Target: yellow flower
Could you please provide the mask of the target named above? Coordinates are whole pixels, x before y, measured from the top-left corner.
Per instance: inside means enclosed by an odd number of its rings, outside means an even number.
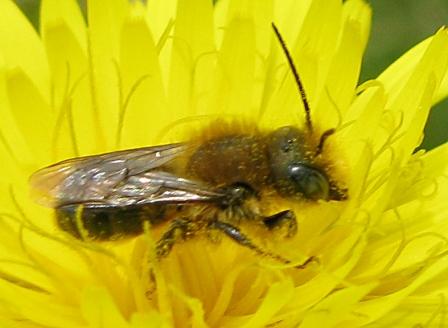
[[[74,0],[42,0],[39,36],[10,0],[0,0],[0,151],[2,162],[0,181],[0,327],[265,327],[377,327],[446,326],[448,257],[448,144],[426,153],[414,151],[420,140],[430,106],[447,95],[448,33],[444,28],[408,52],[375,80],[356,87],[370,25],[370,9],[362,0],[258,1],[219,1],[215,9],[209,0],[148,1],[147,7],[139,2],[89,0],[86,24]],[[142,236],[125,241],[106,243],[81,242],[68,238],[55,227],[52,211],[34,204],[29,196],[28,177],[39,168],[69,157],[185,140],[191,132],[220,117],[255,122],[266,130],[287,125],[303,126],[303,110],[292,75],[271,28],[271,21],[276,23],[293,55],[312,109],[312,120],[317,130],[338,129],[327,143],[338,180],[348,187],[349,199],[342,202],[317,202],[310,204],[290,204],[299,218],[299,232],[293,240],[265,242],[267,247],[299,264],[308,256],[316,256],[320,261],[299,270],[259,257],[224,238],[218,246],[199,238],[176,246],[170,256],[157,264],[147,260],[153,249],[153,233],[146,231]]]

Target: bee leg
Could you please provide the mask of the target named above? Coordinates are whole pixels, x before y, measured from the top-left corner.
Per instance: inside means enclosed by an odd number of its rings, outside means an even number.
[[[252,250],[259,255],[269,257],[279,262],[290,265],[291,261],[279,255],[262,249],[251,241],[248,236],[242,233],[240,229],[228,223],[216,220],[211,223],[209,227],[213,229],[216,229],[222,232],[233,240],[239,244]],[[303,264],[296,267],[296,268],[303,269],[309,263],[315,260],[310,258]]]
[[[173,247],[176,242],[187,239],[193,236],[195,231],[197,230],[196,224],[191,221],[187,219],[177,219],[173,221],[168,229],[162,236],[157,243],[156,248],[156,255],[159,260],[169,254]]]
[[[248,236],[242,233],[240,229],[228,223],[216,220],[211,223],[209,227],[213,229],[216,229],[222,232],[233,240],[239,244],[252,250],[259,255],[268,257],[284,264],[290,264],[291,261],[279,255],[262,249],[251,241]],[[294,268],[299,269],[305,269],[310,263],[314,262],[319,263],[319,260],[315,256],[311,256],[303,263],[294,267]]]
[[[163,258],[169,255],[174,245],[179,241],[192,237],[194,233],[197,229],[196,225],[188,219],[176,219],[172,221],[169,227],[164,233],[158,241],[155,248],[156,258],[159,262]],[[146,295],[147,299],[151,300],[153,299],[153,295],[157,288],[157,281],[154,269],[150,266],[149,275],[149,286],[146,291]]]
[[[285,236],[288,238],[293,237],[297,232],[297,222],[296,217],[293,211],[289,210],[284,211],[280,212],[268,217],[264,218],[263,222],[269,230],[281,230],[286,231]]]

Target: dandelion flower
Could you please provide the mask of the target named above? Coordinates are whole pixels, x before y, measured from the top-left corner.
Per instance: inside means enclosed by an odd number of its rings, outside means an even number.
[[[219,1],[215,8],[210,0],[149,1],[147,5],[126,0],[88,1],[87,24],[74,0],[42,0],[39,35],[35,32],[11,0],[0,0],[0,153],[2,158],[0,228],[0,321],[2,327],[274,327],[377,327],[446,326],[448,255],[448,185],[447,172],[448,144],[428,152],[416,151],[431,104],[447,96],[448,32],[443,28],[400,58],[378,78],[357,87],[359,71],[370,28],[370,8],[361,0],[261,1]],[[29,196],[28,178],[35,170],[65,158],[185,140],[193,130],[202,128],[217,118],[256,122],[262,129],[292,125],[304,128],[304,112],[294,79],[270,26],[276,22],[293,56],[307,93],[314,125],[320,132],[336,127],[336,134],[328,139],[328,151],[339,180],[347,186],[350,198],[342,202],[316,202],[312,204],[286,204],[298,214],[299,226],[297,236],[287,241],[264,241],[268,247],[298,263],[311,255],[320,260],[299,270],[257,256],[224,238],[217,246],[199,238],[175,246],[170,256],[156,264],[147,259],[154,247],[153,231],[122,241],[103,243],[83,242],[70,238],[56,228],[52,211],[33,203]]]

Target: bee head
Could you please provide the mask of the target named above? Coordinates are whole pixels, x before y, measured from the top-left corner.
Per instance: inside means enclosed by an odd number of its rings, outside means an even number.
[[[278,129],[268,135],[267,140],[271,174],[271,178],[276,189],[282,196],[289,197],[294,197],[301,196],[307,199],[314,200],[340,200],[344,199],[344,192],[340,190],[333,184],[324,170],[314,164],[315,153],[309,147],[307,141],[307,134],[297,128],[290,126],[286,126]],[[328,137],[325,133],[321,139],[321,144],[323,138]]]
[[[272,22],[272,27],[285,55],[296,83],[305,113],[306,133],[294,127],[290,126],[283,127],[276,130],[268,136],[268,151],[270,159],[271,170],[273,182],[275,187],[280,194],[286,197],[292,197],[301,195],[307,199],[314,200],[343,200],[347,198],[346,190],[338,188],[329,178],[324,169],[315,164],[315,158],[322,153],[325,142],[336,130],[330,129],[324,132],[321,136],[318,145],[312,149],[307,141],[313,134],[313,127],[310,106],[306,96],[306,92],[287,46],[275,24]]]

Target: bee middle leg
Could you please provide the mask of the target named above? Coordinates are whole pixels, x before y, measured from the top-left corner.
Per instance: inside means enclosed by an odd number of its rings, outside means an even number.
[[[234,241],[241,245],[250,249],[259,255],[268,257],[276,261],[280,262],[284,264],[290,264],[291,261],[277,254],[268,251],[261,248],[252,242],[249,237],[242,232],[239,228],[232,225],[228,223],[217,220],[210,223],[209,227],[213,229],[219,230],[229,237]],[[310,257],[302,264],[295,267],[301,269],[305,268],[308,264],[315,261],[315,257]]]

